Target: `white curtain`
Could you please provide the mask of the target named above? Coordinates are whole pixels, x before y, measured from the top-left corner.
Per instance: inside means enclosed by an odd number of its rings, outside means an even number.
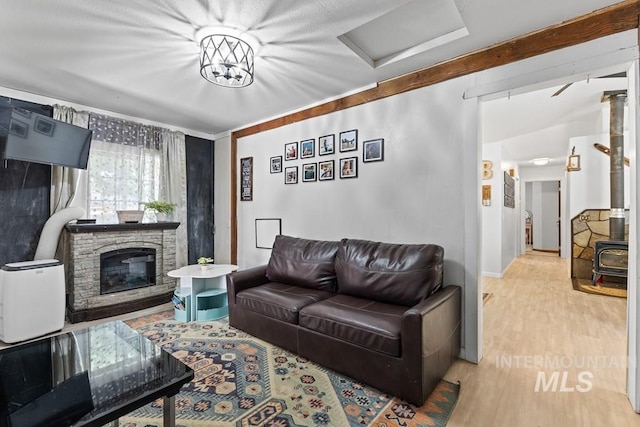
[[[99,114],[91,113],[89,125],[93,132],[93,136],[89,162],[89,218],[95,218],[102,223],[117,223],[116,210],[136,210],[143,209],[142,203],[160,199],[160,179],[162,155],[161,128],[147,125]],[[146,211],[143,222],[152,222],[156,219],[150,211]]]
[[[82,194],[74,204],[74,201],[79,192],[85,193],[87,187],[86,183],[87,179],[86,171],[80,169],[58,166],[52,166],[50,213],[53,214],[65,208],[72,206],[78,206],[87,209],[86,202],[86,194]],[[89,113],[84,111],[77,111],[70,107],[58,105],[54,105],[53,110],[53,118],[60,121],[85,128],[88,128],[89,118]]]
[[[161,135],[162,145],[162,175],[160,190],[162,197],[169,202],[177,205],[173,213],[173,221],[180,222],[180,225],[176,231],[177,248],[176,249],[176,267],[187,265],[188,261],[187,209],[186,192],[186,168],[185,137],[183,133],[164,130]]]

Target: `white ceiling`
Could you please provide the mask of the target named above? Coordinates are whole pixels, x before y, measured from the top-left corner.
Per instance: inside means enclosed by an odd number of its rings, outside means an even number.
[[[627,90],[628,83],[626,77],[591,78],[590,79],[573,83],[556,96],[552,96],[565,86],[556,86],[490,101],[483,103],[482,114],[483,143],[503,142],[512,159],[522,167],[533,167],[532,159],[546,157],[551,159],[550,165],[564,165],[569,151],[569,137],[603,133],[603,121],[608,124],[609,104],[600,102],[604,91]],[[604,140],[603,145],[609,145],[609,140]],[[620,71],[625,72],[624,66]]]
[[[469,35],[423,52],[374,69],[337,38],[411,1],[407,0],[221,0],[217,1],[193,0],[30,0],[26,1],[3,1],[0,16],[0,86],[210,134],[236,129],[368,86],[377,82],[425,67],[614,4],[618,0],[446,0],[456,6]],[[195,31],[203,27],[220,25],[234,27],[257,39],[260,44],[255,62],[255,82],[247,88],[233,89],[215,86],[200,77]],[[404,40],[413,39],[404,32],[403,22],[399,22],[389,36]],[[435,26],[439,12],[422,16],[425,29]],[[422,0],[438,7],[442,7],[443,0]]]

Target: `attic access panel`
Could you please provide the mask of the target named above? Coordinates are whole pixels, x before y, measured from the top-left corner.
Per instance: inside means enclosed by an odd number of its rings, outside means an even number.
[[[373,68],[396,62],[401,60],[443,45],[468,35],[469,33],[453,0],[413,0],[338,37],[339,40]]]

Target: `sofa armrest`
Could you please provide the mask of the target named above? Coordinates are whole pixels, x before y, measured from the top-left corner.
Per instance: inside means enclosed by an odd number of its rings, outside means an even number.
[[[236,271],[226,276],[227,284],[227,290],[229,301],[229,305],[235,305],[235,298],[237,294],[243,290],[269,283],[269,280],[266,276],[266,265],[260,266],[248,269]]]
[[[412,355],[422,357],[427,357],[437,351],[451,339],[453,334],[459,333],[461,322],[461,287],[453,285],[443,288],[404,313],[401,327],[403,354]],[[457,344],[459,347],[459,336]]]

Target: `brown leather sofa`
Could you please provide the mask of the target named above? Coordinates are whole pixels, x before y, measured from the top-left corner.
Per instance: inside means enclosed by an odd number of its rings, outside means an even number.
[[[461,288],[457,286],[442,287],[443,248],[434,244],[416,245],[392,244],[343,238],[340,242],[307,240],[288,236],[277,236],[268,265],[235,272],[227,276],[230,325],[369,385],[418,405],[422,405],[456,358],[460,350]]]

